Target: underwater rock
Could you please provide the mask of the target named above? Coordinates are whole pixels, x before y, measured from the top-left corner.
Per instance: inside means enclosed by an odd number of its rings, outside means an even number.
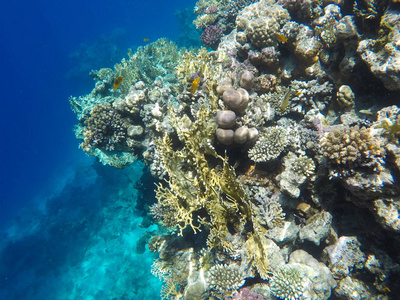
[[[314,174],[315,165],[312,159],[305,156],[301,156],[299,157],[292,152],[290,152],[283,158],[283,164],[285,168],[284,172],[283,172],[277,176],[277,179],[282,192],[287,194],[293,198],[298,198],[301,192],[299,187],[310,177]]]
[[[400,16],[396,10],[388,10],[383,17],[381,24],[385,23],[392,27],[390,34],[387,35],[387,39],[384,41],[379,41],[372,39],[367,39],[360,41],[357,51],[370,68],[371,72],[377,77],[382,80],[383,83],[386,88],[391,91],[400,91]],[[383,43],[378,47],[377,43]]]
[[[336,25],[336,30],[337,38],[341,40],[344,40],[354,38],[358,39],[359,35],[357,31],[357,28],[355,23],[354,16],[350,15],[347,15],[342,18],[339,21]]]
[[[276,243],[289,243],[294,242],[297,238],[300,227],[291,222],[285,221],[284,221],[282,225],[283,226],[276,226],[273,228],[266,231],[266,236],[271,239]]]
[[[337,278],[343,278],[347,276],[355,269],[362,269],[366,261],[366,257],[364,253],[360,250],[360,243],[356,236],[341,236],[337,242],[333,245],[327,246],[323,251],[325,258],[329,262],[329,266],[336,279]]]
[[[384,228],[395,232],[400,233],[400,196],[395,198],[388,198],[378,199],[373,201],[373,205],[371,208],[372,213],[374,214],[375,218],[380,225]]]
[[[301,227],[299,234],[299,238],[303,240],[307,240],[312,242],[316,245],[319,246],[321,242],[325,240],[328,236],[330,232],[331,228],[332,220],[332,215],[329,213],[324,211],[314,215],[307,220],[305,226]]]
[[[366,284],[360,280],[348,276],[343,279],[339,281],[338,285],[334,291],[335,295],[336,295],[341,299],[349,300],[358,299],[378,299],[374,293],[372,293]]]
[[[294,44],[295,48],[294,53],[296,57],[302,61],[305,65],[310,65],[318,61],[318,54],[322,47],[322,45],[316,37],[315,37],[312,29],[305,25],[301,24],[299,28],[299,32],[297,36]]]
[[[187,300],[204,300],[208,298],[209,294],[208,286],[207,285],[206,279],[205,279],[203,270],[202,269],[199,271],[195,271],[190,274],[188,278],[188,282],[184,292],[184,299]]]
[[[316,299],[327,300],[331,295],[331,289],[335,287],[336,283],[329,269],[323,264],[318,261],[304,250],[295,250],[290,256],[289,263],[273,271],[273,276],[270,281],[271,293],[282,299]]]
[[[364,201],[370,200],[380,195],[392,194],[398,190],[398,188],[395,184],[395,179],[389,169],[382,169],[381,171],[373,173],[367,172],[363,172],[359,171],[348,177],[341,179],[346,189],[350,191],[354,195],[360,199]]]

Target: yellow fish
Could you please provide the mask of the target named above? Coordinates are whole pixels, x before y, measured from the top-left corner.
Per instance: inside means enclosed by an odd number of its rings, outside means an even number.
[[[278,41],[278,42],[282,43],[286,43],[288,40],[288,38],[283,34],[279,33],[278,32],[276,36]]]
[[[118,76],[114,81],[113,86],[113,90],[117,90],[120,86],[123,80],[123,76]]]
[[[200,81],[200,77],[196,77],[198,78],[194,79],[191,85],[191,89],[190,90],[191,94],[193,94],[197,91]]]
[[[282,112],[285,111],[289,104],[289,102],[291,91],[290,87],[289,87],[282,100],[281,105],[281,110]]]
[[[143,42],[148,42],[149,40],[149,38],[143,38]]]

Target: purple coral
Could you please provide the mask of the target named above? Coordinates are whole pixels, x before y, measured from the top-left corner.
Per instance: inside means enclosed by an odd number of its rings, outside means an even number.
[[[250,290],[251,289],[246,288],[242,288],[241,290],[240,288],[240,292],[236,292],[232,297],[225,298],[225,300],[265,300],[265,298],[257,293]]]
[[[216,50],[223,34],[223,30],[219,24],[215,24],[217,25],[211,25],[205,28],[201,36],[201,42],[202,42],[204,46],[212,48],[214,50]]]
[[[212,14],[217,13],[219,9],[218,8],[218,7],[214,5],[212,5],[208,6],[205,10],[205,13],[208,14]]]

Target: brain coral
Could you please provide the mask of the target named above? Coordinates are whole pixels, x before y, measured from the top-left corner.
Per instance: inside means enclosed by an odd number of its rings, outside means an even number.
[[[248,6],[241,11],[237,17],[236,24],[237,24],[238,32],[244,32],[248,43],[249,42],[256,48],[262,49],[261,48],[269,46],[277,46],[278,44],[277,34],[286,22],[290,20],[290,16],[287,10],[278,4],[274,4],[274,1],[264,0],[260,1]]]
[[[268,131],[263,133],[253,148],[249,150],[248,154],[251,159],[256,162],[265,162],[278,157],[288,144],[287,132],[284,128],[279,126],[277,126],[268,128]]]
[[[328,160],[330,162],[337,165],[352,165],[363,162],[367,162],[376,156],[380,156],[382,149],[379,140],[373,134],[371,129],[356,125],[351,127],[340,126],[333,129],[321,138],[321,149],[323,154]]]
[[[127,129],[119,113],[112,108],[111,104],[107,103],[103,103],[95,106],[92,110],[89,117],[85,122],[84,141],[81,146],[86,152],[92,148],[103,148],[106,150],[111,151],[115,150],[116,145],[125,142]]]

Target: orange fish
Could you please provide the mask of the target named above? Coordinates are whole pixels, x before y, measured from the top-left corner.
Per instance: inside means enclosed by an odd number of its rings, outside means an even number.
[[[279,33],[276,35],[278,42],[282,43],[286,43],[288,40],[288,38],[283,34]]]
[[[193,80],[190,91],[192,93],[190,94],[194,94],[197,90],[200,82],[200,77],[197,77],[197,78]]]
[[[117,90],[120,86],[123,80],[123,76],[118,76],[115,80],[113,84],[113,90]]]

